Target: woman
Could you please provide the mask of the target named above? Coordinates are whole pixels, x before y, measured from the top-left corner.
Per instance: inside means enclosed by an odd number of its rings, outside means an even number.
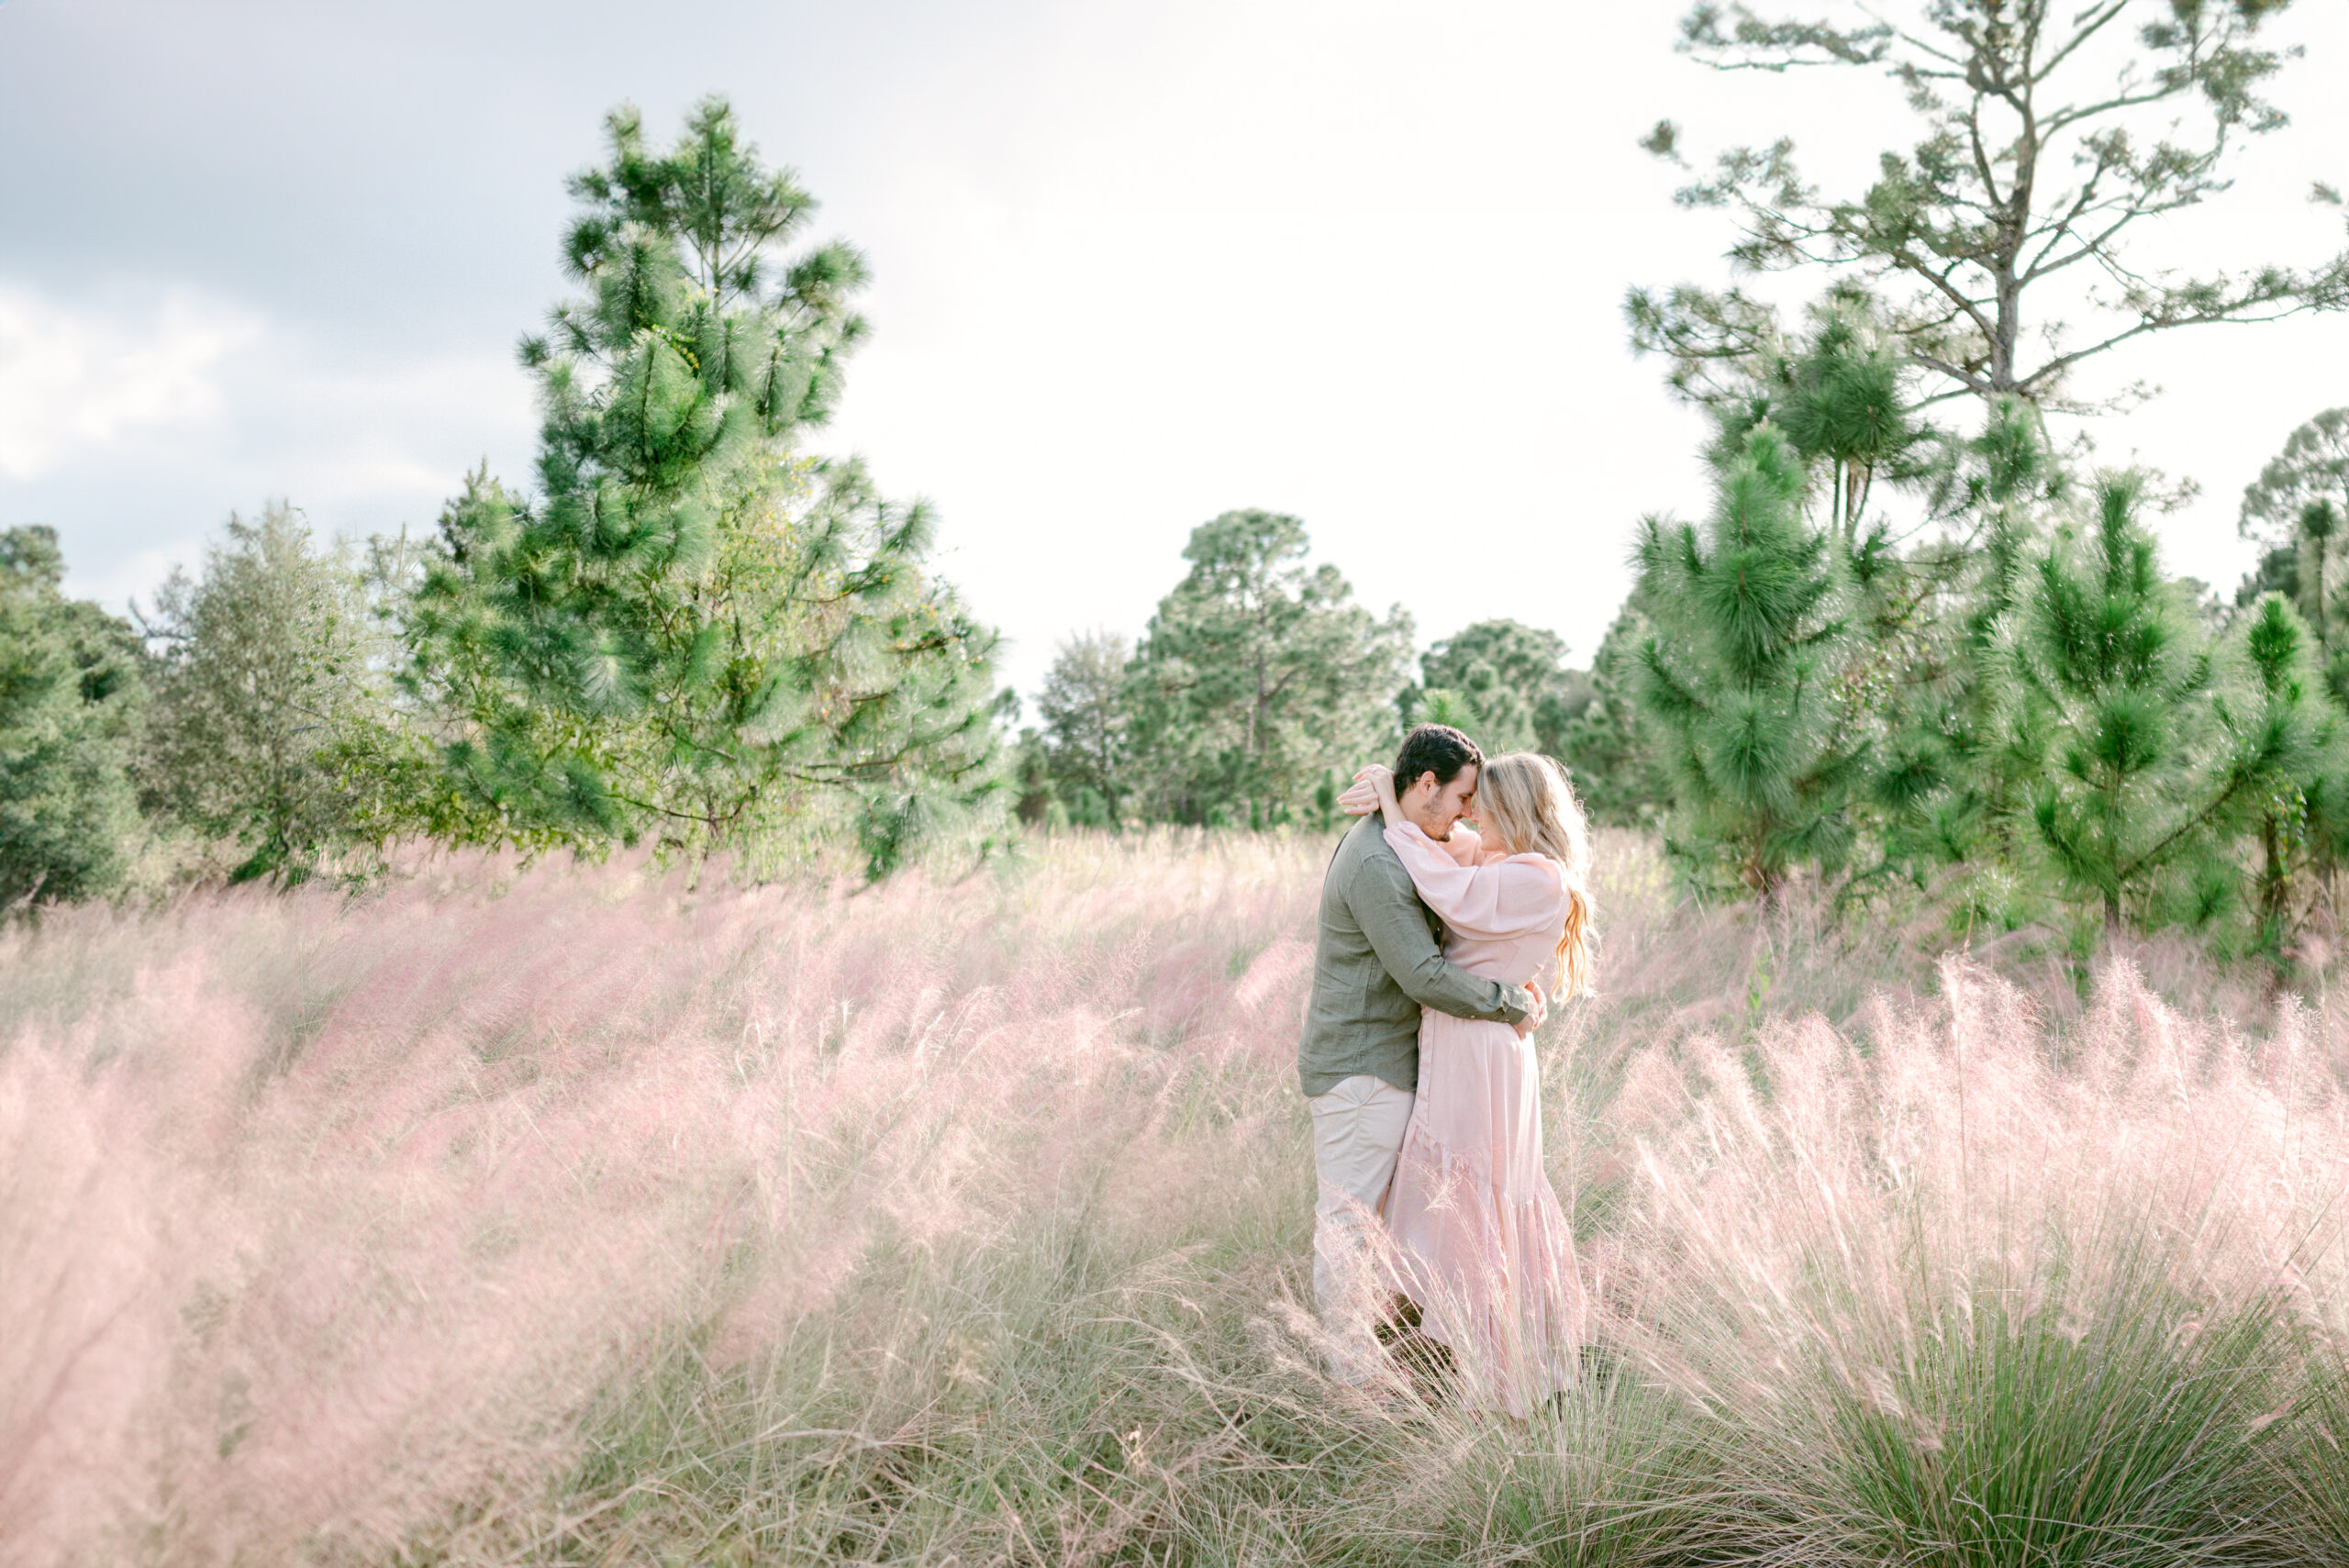
[[[1420,1308],[1422,1332],[1449,1348],[1465,1396],[1520,1417],[1574,1379],[1585,1314],[1569,1224],[1544,1171],[1538,1070],[1533,1045],[1504,1023],[1465,1019],[1430,1010],[1421,1017],[1419,1092],[1382,1216],[1396,1244],[1397,1286]],[[1480,832],[1457,828],[1445,844],[1431,840],[1398,810],[1390,770],[1374,766],[1362,773],[1385,817],[1385,833],[1423,899],[1446,925],[1445,957],[1477,975],[1517,985],[1538,980],[1559,1002],[1587,987],[1590,964],[1587,829],[1562,773],[1546,758],[1520,751],[1487,759],[1476,782],[1473,809]]]

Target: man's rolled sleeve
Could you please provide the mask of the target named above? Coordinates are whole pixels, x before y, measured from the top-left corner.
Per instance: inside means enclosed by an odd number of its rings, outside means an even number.
[[[1350,891],[1348,906],[1386,971],[1414,1002],[1459,1018],[1517,1023],[1531,1013],[1531,998],[1524,989],[1479,977],[1445,960],[1431,934],[1404,867],[1391,857],[1375,857],[1364,863],[1364,873]]]

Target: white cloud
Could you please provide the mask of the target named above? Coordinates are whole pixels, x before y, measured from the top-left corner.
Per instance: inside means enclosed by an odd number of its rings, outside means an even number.
[[[1005,673],[1031,690],[1066,630],[1105,622],[1132,634],[1179,575],[1190,528],[1229,506],[1296,511],[1368,603],[1404,602],[1429,639],[1497,613],[1554,628],[1586,658],[1630,585],[1625,548],[1642,512],[1706,510],[1702,422],[1664,396],[1658,366],[1629,357],[1619,307],[1627,283],[1726,282],[1727,221],[1672,206],[1676,176],[1635,145],[1660,115],[1682,120],[1692,149],[1791,133],[1809,175],[1837,193],[1864,189],[1878,150],[1914,133],[1894,83],[1708,73],[1672,50],[1678,6],[1573,6],[1527,0],[1441,8],[1389,0],[1197,0],[1182,7],[908,3],[813,9],[718,0],[734,63],[719,72],[685,35],[650,48],[627,28],[572,29],[555,53],[522,45],[552,8],[456,5],[206,10],[137,0],[128,6],[34,7],[59,32],[38,68],[0,54],[0,125],[92,117],[117,133],[0,167],[0,194],[60,219],[13,239],[0,266],[0,522],[56,525],[83,592],[142,592],[160,561],[188,560],[227,513],[283,494],[337,533],[426,526],[473,463],[528,484],[535,418],[507,344],[566,288],[554,266],[563,174],[594,156],[596,116],[628,95],[663,137],[696,93],[727,85],[769,157],[797,164],[825,205],[816,228],[870,251],[874,341],[853,363],[841,420],[818,445],[866,452],[885,488],[939,503],[947,573],[1012,642]],[[2203,499],[2161,524],[2169,565],[2228,586],[2251,562],[2234,529],[2234,496],[2296,422],[2343,397],[2349,316],[2133,344],[2082,383],[2091,395],[2143,376],[2169,389],[2143,410],[2094,422],[2101,452],[2201,480]],[[2349,97],[2322,86],[2349,51],[2349,9],[2295,7],[2271,41],[2310,46],[2279,84],[2296,125],[2245,150],[2234,193],[2149,235],[2140,261],[2194,267],[2321,257],[2340,242],[2336,215],[2307,205],[2310,181],[2343,182]],[[442,113],[401,117],[428,60]],[[169,127],[202,111],[208,135],[175,139]],[[148,282],[94,290],[122,264]],[[1819,283],[1777,279],[1791,301]]]
[[[529,383],[504,348],[438,341],[364,348],[239,302],[180,287],[118,282],[102,295],[68,296],[0,279],[0,526],[41,521],[59,527],[67,550],[69,590],[110,604],[147,595],[173,562],[195,566],[205,541],[231,510],[251,510],[281,495],[305,510],[320,532],[351,536],[429,525],[470,467],[484,459],[507,479],[526,482],[532,419]]]
[[[32,480],[71,462],[105,455],[107,449],[171,429],[217,422],[224,410],[221,376],[226,360],[259,337],[260,322],[246,312],[177,291],[128,314],[66,304],[19,287],[0,285],[0,477]]]

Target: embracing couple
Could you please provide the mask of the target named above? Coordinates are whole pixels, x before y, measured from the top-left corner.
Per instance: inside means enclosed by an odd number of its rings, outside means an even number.
[[[1364,1385],[1386,1377],[1380,1331],[1397,1326],[1399,1301],[1416,1308],[1419,1333],[1445,1348],[1461,1396],[1520,1417],[1575,1378],[1584,1311],[1570,1226],[1544,1172],[1538,1073],[1531,1037],[1550,1005],[1586,987],[1589,963],[1588,847],[1583,814],[1557,766],[1530,752],[1484,758],[1469,737],[1448,726],[1424,725],[1409,732],[1393,769],[1365,768],[1340,803],[1364,818],[1348,830],[1325,873],[1313,980],[1297,1065],[1311,1113],[1319,1190],[1314,1243],[1314,1287],[1339,1376]]]

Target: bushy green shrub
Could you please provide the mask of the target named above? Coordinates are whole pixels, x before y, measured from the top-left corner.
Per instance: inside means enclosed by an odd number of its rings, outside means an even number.
[[[139,825],[128,765],[137,743],[145,699],[138,639],[129,626],[90,604],[62,596],[63,561],[51,528],[23,526],[0,532],[0,913],[28,901],[60,902],[106,894],[120,884]]]

